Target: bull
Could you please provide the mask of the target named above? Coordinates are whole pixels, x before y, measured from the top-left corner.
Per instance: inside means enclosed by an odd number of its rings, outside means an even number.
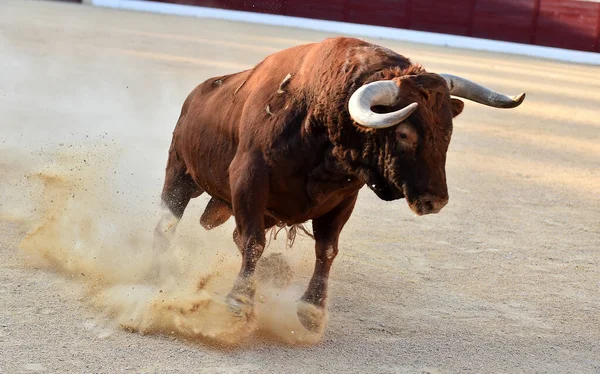
[[[316,259],[313,276],[297,307],[298,318],[306,328],[314,331],[323,328],[330,268],[338,252],[339,235],[354,209],[359,191],[366,184],[381,200],[390,201],[404,198],[417,216],[439,212],[448,202],[445,162],[455,117],[462,112],[464,104],[459,97],[497,108],[515,108],[523,102],[525,94],[509,98],[458,76],[431,73],[391,50],[359,39],[338,37],[281,51],[267,57],[252,69],[209,79],[196,87],[185,100],[173,134],[168,156],[162,199],[167,212],[155,229],[155,249],[164,252],[190,200],[206,192],[211,198],[200,220],[203,228],[210,229],[223,223],[233,215],[235,219],[233,238],[242,256],[241,269],[226,300],[230,312],[248,319],[252,316],[255,290],[254,271],[266,244],[265,231],[276,226],[294,226],[312,220]]]

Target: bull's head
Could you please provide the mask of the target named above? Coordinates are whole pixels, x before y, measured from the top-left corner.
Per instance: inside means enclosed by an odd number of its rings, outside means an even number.
[[[358,125],[380,131],[385,131],[385,136],[391,138],[393,146],[391,150],[393,161],[381,175],[374,176],[372,181],[367,180],[368,185],[383,199],[392,200],[405,197],[411,209],[419,215],[439,212],[448,203],[448,194],[445,170],[446,155],[452,132],[452,119],[462,112],[464,104],[461,100],[451,98],[452,95],[497,108],[514,108],[523,102],[525,93],[512,98],[495,92],[463,78],[451,75],[427,73],[423,72],[415,75],[407,75],[389,80],[378,81],[364,85],[353,94],[349,101],[349,112],[352,118]]]

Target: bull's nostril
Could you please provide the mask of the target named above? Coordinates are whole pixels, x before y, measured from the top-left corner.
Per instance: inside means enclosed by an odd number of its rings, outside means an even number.
[[[423,203],[423,210],[426,212],[430,212],[434,210],[434,206],[433,202],[429,200],[425,200]]]
[[[448,202],[448,198],[441,198],[430,194],[426,194],[428,195],[422,196],[412,203],[408,203],[413,211],[419,215],[423,215],[432,214],[438,213]]]

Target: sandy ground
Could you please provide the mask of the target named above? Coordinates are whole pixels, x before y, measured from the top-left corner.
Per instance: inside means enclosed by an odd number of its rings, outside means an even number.
[[[329,323],[323,336],[310,345],[257,336],[234,348],[220,348],[203,339],[191,339],[179,334],[139,334],[126,331],[90,301],[114,284],[123,285],[144,260],[154,222],[152,212],[159,195],[171,132],[183,101],[191,89],[206,78],[247,68],[278,49],[325,38],[327,34],[300,30],[99,9],[73,4],[2,0],[0,12],[0,372],[145,373],[197,372],[202,373],[393,373],[500,372],[600,373],[600,115],[600,68],[503,55],[378,40],[433,71],[459,74],[512,95],[525,90],[529,95],[523,106],[513,111],[494,110],[470,102],[456,122],[447,166],[451,202],[438,216],[414,217],[404,201],[385,203],[365,189],[341,239],[341,249],[332,271]],[[230,237],[232,223],[206,234],[196,222],[207,200],[204,196],[193,201],[179,229],[182,248],[192,252],[186,263],[201,264],[199,272],[218,266],[220,258],[237,259]],[[290,292],[295,295],[307,284],[313,261],[312,241],[302,236],[290,251],[278,239],[266,252],[282,252],[294,272]],[[115,283],[108,286],[86,278],[115,276]],[[99,223],[104,232],[88,228]]]

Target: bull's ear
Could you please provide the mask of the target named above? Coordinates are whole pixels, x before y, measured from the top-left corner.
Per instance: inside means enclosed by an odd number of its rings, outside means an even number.
[[[451,102],[453,118],[457,116],[462,112],[464,108],[464,104],[463,101],[459,100],[460,99],[451,98]]]

